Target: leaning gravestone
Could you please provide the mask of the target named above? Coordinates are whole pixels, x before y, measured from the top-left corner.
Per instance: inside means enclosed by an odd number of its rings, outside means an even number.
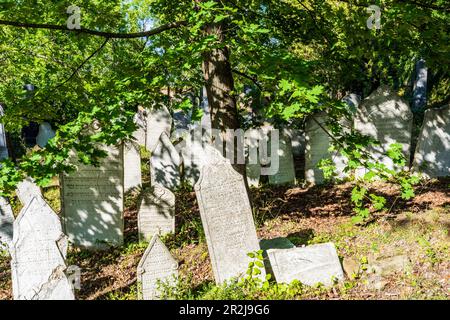
[[[228,160],[222,157],[219,151],[211,147],[206,151],[212,154],[208,157],[211,161],[207,165],[203,166],[200,177],[195,186],[195,190],[200,210],[201,218],[205,233],[215,279],[217,283],[221,283],[232,278],[245,275],[250,259],[246,254],[259,250],[258,242],[251,207],[242,175],[235,171]]]
[[[0,161],[4,159],[8,158],[8,151],[6,138],[6,134],[5,129],[3,123],[0,122]],[[0,121],[3,114],[3,108],[0,104]]]
[[[400,168],[394,165],[392,160],[385,155],[391,144],[398,143],[402,145],[402,151],[406,159],[406,166],[409,166],[411,137],[413,115],[407,103],[392,90],[387,86],[383,85],[364,100],[358,109],[354,121],[354,128],[362,134],[369,136],[380,142],[380,146],[372,146],[366,150],[371,156],[371,162],[376,162],[385,164],[390,170],[400,170],[406,168]],[[357,170],[356,176],[362,176],[368,171],[362,168]]]
[[[141,164],[140,147],[138,143],[133,141],[129,141],[124,143],[123,151],[124,161],[124,189],[125,193],[131,192],[141,187],[142,181]]]
[[[291,141],[287,135],[280,135],[278,148],[275,152],[275,157],[277,154],[279,161],[279,168],[277,173],[273,175],[269,175],[269,183],[273,185],[295,184],[295,171],[294,160],[292,150],[292,146]],[[273,152],[271,149],[271,153]]]
[[[175,232],[175,195],[168,189],[156,184],[150,188],[152,189],[144,191],[138,213],[138,227],[140,240],[150,240],[153,235],[163,235],[169,233]]]
[[[0,196],[0,251],[9,249],[11,246],[13,238],[13,229],[14,217],[12,209],[10,205],[6,199]]]
[[[139,288],[138,293],[138,298],[141,300],[153,300],[159,298],[158,287],[158,283],[173,283],[178,276],[178,263],[172,256],[166,246],[161,241],[157,235],[154,235],[142,258],[139,263],[137,271],[138,284]]]
[[[181,159],[177,151],[171,142],[167,134],[164,131],[159,138],[157,146],[151,156],[150,160],[151,182],[152,185],[159,184],[171,190],[174,190],[180,186],[180,171]]]
[[[14,230],[13,243],[11,252],[12,258],[11,263],[13,290],[13,295],[15,300],[73,300],[74,296],[72,288],[67,278],[64,274],[64,270],[66,269],[65,258],[67,250],[67,239],[62,231],[60,220],[43,198],[37,196],[32,199],[21,211],[14,224]]]
[[[62,218],[64,230],[72,243],[77,246],[92,249],[103,249],[109,246],[120,246],[123,242],[123,230],[124,226],[123,215],[123,198],[124,194],[123,175],[123,147],[105,147],[101,148],[107,152],[107,157],[102,159],[99,167],[87,166],[74,161],[77,168],[75,172],[61,175],[61,188]]]
[[[16,193],[19,199],[23,205],[27,205],[29,201],[31,201],[34,197],[42,195],[41,190],[34,182],[32,178],[28,177],[18,184],[16,189]]]
[[[339,280],[343,280],[344,276],[337,252],[333,243],[324,243],[300,248],[284,249],[270,249],[267,251],[269,258],[277,283],[289,283],[296,279],[304,284],[312,286],[321,283],[327,286],[333,285],[333,278]]]
[[[172,119],[170,114],[168,110],[165,106],[159,106],[152,110],[147,110],[147,118],[146,125],[147,129],[146,144],[147,149],[153,153],[159,142],[159,139],[162,133],[166,133],[166,135],[170,137],[172,123]]]
[[[422,172],[425,176],[429,178],[450,176],[450,105],[439,108],[426,110],[421,131],[416,148],[414,156],[413,167],[415,171]]]

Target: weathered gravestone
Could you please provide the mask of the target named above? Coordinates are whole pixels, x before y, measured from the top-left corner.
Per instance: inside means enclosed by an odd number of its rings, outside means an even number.
[[[335,247],[333,243],[324,243],[300,248],[284,249],[269,249],[267,252],[277,283],[289,283],[294,280],[298,280],[304,284],[312,286],[319,283],[329,286],[333,284],[333,279],[343,280],[344,276],[342,269]]]
[[[27,205],[29,201],[31,201],[34,197],[38,196],[38,197],[42,195],[41,190],[34,182],[32,178],[28,177],[18,184],[16,189],[16,193],[19,199],[23,205]]]
[[[8,158],[8,150],[7,146],[6,133],[3,123],[0,122],[0,155],[0,161],[4,159]],[[2,116],[4,115],[3,110],[3,108],[0,104],[0,121],[1,121]]]
[[[164,131],[160,137],[157,145],[151,156],[150,161],[151,183],[152,185],[159,184],[171,190],[178,188],[181,182],[180,171],[181,160],[180,156],[167,135]]]
[[[205,151],[205,147],[207,144],[204,134],[203,136],[201,126],[191,131],[189,135],[185,139],[182,146],[181,151],[183,162],[183,177],[190,185],[194,186],[198,179],[200,175],[201,168],[208,162],[208,155]]]
[[[142,182],[141,161],[140,151],[140,147],[138,143],[133,141],[129,141],[124,143],[123,151],[124,161],[123,159],[124,177],[124,189],[125,193],[134,191],[141,187]]]
[[[141,146],[146,146],[146,130],[147,126],[146,121],[146,115],[147,111],[142,108],[140,106],[138,111],[134,116],[133,120],[137,128],[133,134],[133,137],[138,145]]]
[[[170,137],[172,123],[172,119],[170,114],[168,110],[165,106],[155,106],[155,110],[147,110],[147,114],[146,129],[147,127],[146,145],[147,149],[153,153],[159,142],[160,137],[162,133],[166,133],[167,136]]]
[[[358,109],[354,121],[354,128],[361,133],[375,139],[380,142],[380,146],[372,146],[366,150],[371,156],[371,162],[375,162],[382,163],[392,170],[399,170],[404,169],[396,166],[390,158],[385,155],[392,143],[399,143],[402,147],[402,152],[406,159],[406,167],[409,166],[411,137],[413,115],[407,103],[392,90],[387,86],[383,85],[364,100]],[[356,175],[358,177],[362,176],[368,171],[362,168],[357,170]]]
[[[43,148],[47,145],[48,141],[54,137],[55,137],[55,132],[52,128],[50,124],[48,122],[44,122],[39,125],[39,132],[36,138],[36,142],[39,147]]]
[[[158,285],[160,283],[173,283],[178,276],[178,263],[172,256],[166,246],[161,241],[157,235],[154,235],[142,258],[139,263],[137,271],[138,282],[139,290],[138,289],[139,296],[138,298],[142,300],[151,300],[159,298]]]
[[[235,277],[239,277],[245,275],[250,259],[246,254],[259,250],[258,241],[251,208],[244,181],[242,176],[234,170],[229,161],[222,157],[219,151],[211,147],[206,151],[212,153],[209,157],[211,160],[207,165],[203,166],[200,177],[195,186],[195,190],[200,210],[201,218],[205,233],[215,279],[218,284]]]
[[[4,250],[8,250],[11,246],[13,238],[13,229],[14,217],[12,209],[10,205],[6,199],[0,196],[0,251]]]
[[[258,187],[260,182],[261,170],[261,165],[259,159],[259,142],[261,138],[261,131],[253,129],[247,131],[245,135],[246,160],[246,168],[247,182],[249,186],[254,187]]]
[[[61,176],[61,190],[62,218],[64,230],[72,243],[77,246],[92,249],[103,249],[109,246],[120,246],[123,242],[123,198],[124,194],[123,175],[123,147],[105,147],[101,148],[107,152],[107,157],[102,159],[99,167],[89,166],[74,162],[78,170]]]
[[[439,108],[426,110],[420,135],[419,136],[414,156],[413,167],[415,171],[422,172],[425,176],[429,178],[450,176],[450,105]]]
[[[283,134],[281,134],[279,138],[279,142],[278,147],[276,150],[271,150],[271,154],[275,151],[275,156],[278,156],[279,162],[279,167],[277,173],[269,176],[269,183],[273,185],[277,185],[294,184],[296,180],[295,179],[295,171],[294,160],[292,150],[292,146],[291,141],[289,137]]]
[[[305,152],[306,144],[304,132],[298,129],[284,128],[283,130],[283,134],[288,137],[291,141],[292,148],[292,152],[294,156],[300,156],[304,154]]]
[[[138,227],[140,240],[150,240],[153,235],[163,235],[169,233],[175,232],[175,195],[168,189],[156,184],[151,187],[151,189],[144,191],[138,213]]]
[[[14,224],[14,233],[11,253],[12,257],[11,264],[14,300],[74,300],[74,295],[71,285],[64,273],[66,269],[65,259],[67,250],[67,239],[63,233],[59,219],[42,197],[34,197],[21,211]]]

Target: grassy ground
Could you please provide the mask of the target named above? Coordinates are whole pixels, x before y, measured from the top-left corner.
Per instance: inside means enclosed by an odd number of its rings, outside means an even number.
[[[396,204],[367,225],[358,226],[351,223],[350,184],[309,188],[262,188],[251,192],[258,238],[286,237],[297,246],[331,241],[335,243],[346,272],[346,281],[327,289],[320,287],[310,288],[295,284],[289,287],[272,285],[264,290],[232,286],[219,288],[214,286],[210,262],[194,193],[186,187],[177,194],[177,233],[163,239],[179,262],[181,278],[175,294],[169,290],[165,293],[172,298],[207,299],[221,298],[250,299],[448,299],[450,291],[450,262],[449,255],[450,201],[449,180],[421,185],[417,190],[417,197],[410,201],[399,201],[397,189],[385,184],[373,186]],[[77,291],[77,299],[136,299],[136,267],[147,244],[137,242],[137,197],[132,195],[126,199],[125,226],[125,245],[121,248],[95,253],[71,248],[68,257],[68,265],[78,265],[82,269],[81,290]],[[11,299],[11,288],[9,258],[4,253],[0,258],[0,299]],[[53,208],[59,212],[58,187],[52,187],[45,190],[45,196]],[[16,204],[15,213],[21,208]]]

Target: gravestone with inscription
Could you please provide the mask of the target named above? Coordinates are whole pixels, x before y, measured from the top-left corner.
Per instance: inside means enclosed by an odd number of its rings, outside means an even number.
[[[159,184],[171,190],[178,188],[181,182],[180,171],[181,160],[180,156],[167,135],[164,131],[160,137],[157,145],[151,156],[150,160],[151,182],[152,185]]]
[[[10,249],[13,238],[13,229],[14,217],[12,209],[8,201],[4,198],[0,196],[0,251]]]
[[[138,227],[140,240],[150,240],[153,235],[163,235],[169,233],[175,232],[175,195],[168,189],[156,184],[149,189],[144,191],[138,213]]]
[[[372,146],[366,150],[371,156],[371,162],[376,162],[385,164],[390,170],[397,170],[406,169],[396,166],[386,154],[392,144],[397,143],[402,146],[402,151],[406,159],[406,167],[409,166],[411,138],[413,115],[407,103],[392,90],[388,86],[382,85],[361,103],[357,111],[354,121],[354,128],[361,133],[371,137],[380,142],[380,146]],[[363,176],[367,171],[365,168],[357,169],[356,176]]]
[[[333,243],[320,244],[303,247],[299,247],[290,249],[270,249],[267,251],[272,269],[274,273],[277,283],[289,283],[296,279],[304,284],[312,286],[321,283],[327,286],[332,285],[334,280],[344,280],[344,274],[335,247]]]
[[[423,173],[427,178],[443,177],[450,176],[450,105],[448,105],[443,107],[434,109],[429,109],[425,111],[423,123],[415,151],[413,165],[414,171]]]
[[[62,231],[60,220],[42,197],[36,196],[22,209],[14,224],[14,233],[11,254],[11,268],[13,288],[13,295],[15,300],[73,300],[74,296],[72,288],[64,272],[66,268],[65,259],[67,251],[67,239]]]
[[[275,152],[275,157],[277,154],[279,161],[279,167],[277,173],[273,175],[269,175],[269,183],[273,185],[278,185],[295,184],[295,171],[294,160],[292,150],[292,146],[290,138],[286,135],[280,133],[278,148]]]
[[[178,275],[178,264],[169,251],[157,235],[154,235],[142,258],[139,263],[137,271],[138,284],[139,288],[138,293],[138,298],[141,300],[154,300],[159,298],[158,282],[169,283],[174,283]]]
[[[138,143],[134,141],[128,141],[124,143],[123,151],[124,161],[123,159],[124,177],[124,190],[126,193],[129,192],[134,191],[140,188],[142,183],[141,160],[140,151],[140,147]]]
[[[16,189],[16,193],[19,199],[23,205],[27,205],[29,201],[30,201],[36,196],[40,196],[42,195],[41,190],[35,183],[33,179],[29,177],[28,177],[18,184]]]
[[[202,168],[200,177],[195,186],[195,190],[199,206],[201,218],[205,233],[215,279],[217,283],[221,283],[232,278],[245,275],[250,259],[246,254],[259,250],[259,246],[250,203],[242,175],[235,171],[228,160],[222,157],[219,151],[211,147],[207,151],[212,153],[209,157],[210,161]]]
[[[147,114],[146,129],[147,127],[146,145],[147,149],[153,153],[159,142],[160,137],[162,133],[166,133],[167,136],[170,137],[172,123],[172,119],[169,110],[164,106],[155,106],[155,109],[151,110],[147,110]]]
[[[107,157],[102,159],[99,167],[84,165],[74,161],[77,171],[61,175],[61,186],[62,218],[64,230],[70,241],[76,246],[92,249],[102,249],[112,246],[120,246],[123,242],[123,210],[124,206],[123,201],[124,192],[123,177],[123,147],[108,147],[104,146],[100,148],[107,152]]]

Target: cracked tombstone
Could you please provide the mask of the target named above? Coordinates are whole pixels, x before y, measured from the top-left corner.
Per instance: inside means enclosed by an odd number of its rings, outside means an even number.
[[[124,177],[124,192],[127,193],[137,190],[141,187],[142,183],[141,158],[140,151],[140,147],[138,143],[134,141],[128,141],[124,143],[123,149],[123,153],[124,161],[123,159]]]
[[[407,103],[392,90],[388,86],[382,85],[361,103],[354,119],[354,128],[361,133],[375,139],[381,143],[376,146],[371,146],[365,150],[370,154],[372,162],[382,163],[392,170],[401,170],[406,169],[409,165],[410,155],[411,135],[413,115]],[[391,144],[398,143],[402,145],[402,152],[407,160],[404,168],[394,165],[393,161],[386,154]],[[367,172],[366,168],[360,168],[356,170],[356,177],[364,176]]]
[[[178,263],[173,257],[170,252],[157,235],[154,235],[142,258],[139,263],[137,270],[138,288],[138,300],[154,300],[159,299],[159,292],[158,288],[160,283],[174,283],[178,275]]]
[[[304,284],[311,286],[321,283],[326,286],[331,286],[333,283],[333,279],[340,280],[344,280],[344,274],[335,247],[333,243],[320,244],[303,247],[299,247],[290,249],[271,249],[267,250],[271,266],[275,276],[277,283],[289,283],[296,279]]]
[[[152,185],[159,184],[171,190],[175,190],[180,186],[181,180],[180,170],[181,160],[180,156],[167,135],[164,131],[159,138],[157,146],[151,156],[150,160],[151,182]]]
[[[152,110],[147,110],[147,118],[146,123],[147,127],[146,142],[146,149],[153,153],[159,142],[161,134],[164,133],[169,137],[171,132],[172,120],[170,113],[165,106],[159,106]]]
[[[15,300],[74,300],[74,294],[71,286],[64,272],[66,268],[65,259],[67,251],[67,238],[63,233],[59,218],[42,197],[35,196],[22,210],[14,223],[14,232],[11,256],[11,263],[13,290],[13,296]]]
[[[123,145],[117,146],[105,146],[99,147],[107,153],[107,157],[101,160],[99,167],[84,165],[72,160],[77,168],[75,172],[61,174],[61,192],[62,218],[64,230],[70,241],[76,246],[91,249],[106,249],[110,246],[120,246],[123,242],[123,230],[124,226],[123,213],[124,206],[123,163]]]
[[[150,240],[155,235],[162,235],[175,232],[175,195],[168,189],[156,184],[149,189],[144,191],[138,213],[138,225],[140,241],[145,240]]]
[[[414,171],[423,173],[424,176],[428,178],[443,177],[450,176],[450,105],[448,105],[443,107],[434,109],[429,109],[425,111],[423,123],[417,144],[414,156],[413,165]]]
[[[28,177],[18,184],[16,189],[16,193],[20,201],[23,205],[27,205],[29,201],[31,201],[34,197],[39,196],[37,197],[42,196],[41,189],[37,186],[32,178]]]
[[[5,251],[10,250],[11,248],[13,237],[13,229],[14,217],[12,209],[9,203],[5,198],[0,196],[0,251],[4,250]]]
[[[208,147],[207,152],[211,153],[208,157],[211,161],[202,168],[200,177],[195,186],[195,191],[199,205],[201,218],[206,238],[214,276],[217,283],[221,283],[232,278],[245,275],[249,264],[252,260],[246,254],[260,250],[250,203],[242,175],[234,170],[229,160],[225,159],[214,147]],[[266,276],[263,269],[260,276]]]

